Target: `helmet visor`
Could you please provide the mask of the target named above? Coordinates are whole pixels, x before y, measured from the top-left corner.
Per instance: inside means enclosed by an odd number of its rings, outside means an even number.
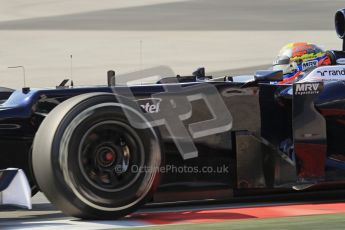
[[[278,65],[288,65],[290,63],[290,59],[289,57],[284,55],[285,56],[276,56],[278,57],[274,60],[273,65],[273,66]]]

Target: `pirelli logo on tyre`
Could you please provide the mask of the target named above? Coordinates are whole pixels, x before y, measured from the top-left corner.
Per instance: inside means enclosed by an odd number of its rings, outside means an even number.
[[[319,94],[323,87],[323,83],[321,82],[307,82],[305,83],[298,83],[294,84],[293,89],[294,87],[294,95],[310,95]]]

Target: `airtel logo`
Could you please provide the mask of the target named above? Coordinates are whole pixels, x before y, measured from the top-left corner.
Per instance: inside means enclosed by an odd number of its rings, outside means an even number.
[[[147,113],[158,113],[160,110],[160,105],[161,99],[159,98],[148,98],[146,99],[141,99],[137,100],[138,103],[141,108]]]

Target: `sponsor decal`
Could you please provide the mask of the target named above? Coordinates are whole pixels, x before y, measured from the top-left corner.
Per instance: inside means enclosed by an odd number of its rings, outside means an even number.
[[[302,70],[305,70],[312,67],[317,67],[318,63],[318,61],[316,60],[310,60],[312,61],[307,61],[302,63]]]
[[[144,98],[146,99],[141,99],[137,100],[137,101],[139,105],[144,111],[144,112],[149,113],[158,113],[160,111],[160,107],[161,99],[159,98]]]
[[[341,71],[340,69],[334,70],[326,70],[320,71],[320,70],[316,72],[319,73],[322,77],[329,76],[345,76],[345,69],[344,67]]]
[[[345,58],[340,58],[336,60],[336,63],[340,65],[345,65]]]
[[[320,90],[319,89],[320,83],[299,83],[295,84],[295,90],[294,94],[297,95],[305,95],[318,94]]]

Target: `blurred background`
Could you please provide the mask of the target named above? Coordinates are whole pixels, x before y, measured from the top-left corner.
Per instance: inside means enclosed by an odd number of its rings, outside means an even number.
[[[97,1],[71,0],[0,0],[0,85],[14,88],[23,87],[23,74],[21,69],[9,69],[10,66],[24,66],[26,71],[26,84],[33,87],[54,86],[72,75],[76,85],[99,84],[106,84],[106,70],[113,69],[119,74],[141,70],[161,65],[169,66],[177,74],[189,74],[198,67],[204,66],[207,72],[219,75],[228,74],[253,73],[255,69],[264,69],[270,65],[281,47],[289,42],[306,41],[318,44],[325,49],[341,49],[341,41],[337,39],[334,29],[334,14],[337,9],[345,7],[345,0],[167,0],[101,0]]]

